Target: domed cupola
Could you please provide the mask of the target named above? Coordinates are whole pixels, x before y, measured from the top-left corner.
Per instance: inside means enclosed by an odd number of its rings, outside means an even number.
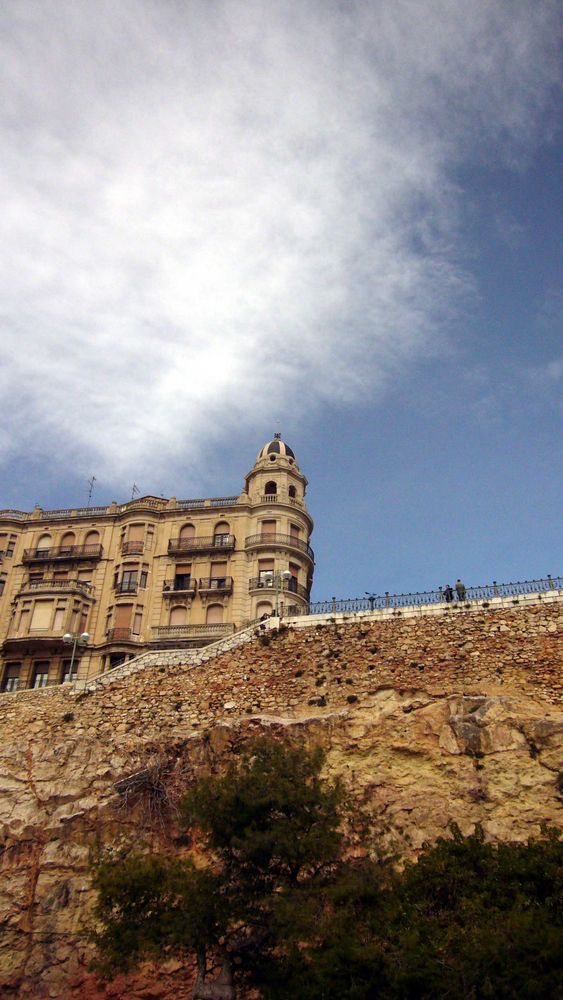
[[[281,456],[291,460],[290,464],[295,463],[295,455],[292,449],[286,443],[281,440],[281,434],[275,434],[274,439],[265,444],[257,456],[257,463],[262,459],[267,459],[271,456]]]
[[[252,494],[254,500],[259,496],[275,496],[279,499],[285,498],[302,501],[306,491],[307,481],[300,470],[291,447],[282,440],[280,434],[275,434],[273,439],[267,442],[258,453],[253,469],[246,477],[245,489],[248,494]]]

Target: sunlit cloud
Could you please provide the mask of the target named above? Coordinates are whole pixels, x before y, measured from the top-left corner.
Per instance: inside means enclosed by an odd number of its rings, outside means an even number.
[[[516,163],[534,142],[555,76],[556,4],[517,2],[461,4],[423,0],[344,5],[336,2],[189,2],[43,0],[4,6],[1,60],[5,103],[1,126],[0,191],[3,207],[1,244],[2,399],[10,430],[0,438],[0,456],[22,452],[79,454],[115,483],[127,482],[140,460],[165,469],[179,453],[196,464],[221,427],[250,428],[263,408],[282,405],[294,418],[322,406],[352,405],[381,392],[418,358],[448,345],[445,327],[473,285],[463,267],[458,217],[461,194],[452,179],[455,166],[470,160]]]

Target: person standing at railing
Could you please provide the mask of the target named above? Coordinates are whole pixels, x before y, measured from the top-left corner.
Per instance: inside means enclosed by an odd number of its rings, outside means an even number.
[[[456,582],[455,587],[456,592],[458,601],[464,601],[466,596],[466,588],[463,582],[458,578]]]
[[[444,587],[444,598],[447,603],[451,603],[453,600],[453,595],[454,593],[452,588],[449,584]]]

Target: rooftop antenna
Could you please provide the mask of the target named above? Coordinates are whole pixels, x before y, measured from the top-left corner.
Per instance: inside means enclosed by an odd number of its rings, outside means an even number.
[[[137,483],[133,483],[132,489],[131,500],[132,502],[135,498],[135,497],[140,495],[140,491],[136,484]]]
[[[88,496],[87,507],[90,507],[93,489],[96,478],[93,474],[91,478],[88,482],[89,487]]]

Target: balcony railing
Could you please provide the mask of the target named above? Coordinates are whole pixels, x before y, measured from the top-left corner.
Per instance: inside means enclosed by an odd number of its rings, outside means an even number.
[[[200,593],[204,592],[215,592],[224,594],[228,594],[232,593],[233,587],[233,578],[230,577],[208,578],[199,579],[199,589]]]
[[[131,581],[124,582],[122,581],[115,584],[114,588],[115,594],[136,594],[141,585],[137,582]]]
[[[186,539],[178,538],[170,540],[168,547],[169,554],[174,555],[181,555],[195,552],[218,551],[227,551],[235,549],[236,539],[230,534],[207,537]]]
[[[295,594],[307,601],[308,599],[308,593],[307,588],[300,584],[292,578],[290,581],[282,581],[280,593],[285,594],[290,593]],[[267,590],[273,593],[277,592],[274,580],[266,580],[259,578],[251,578],[249,581],[249,591],[260,590]]]
[[[82,581],[74,579],[68,579],[62,580],[45,578],[41,580],[29,580],[22,585],[21,591],[32,590],[60,591],[67,590],[79,590],[85,593],[90,593],[92,589],[92,584],[87,581]]]
[[[132,632],[131,628],[119,627],[108,629],[106,636],[107,642],[122,641],[134,641],[138,642],[141,641],[141,636]]]
[[[122,543],[121,548],[122,555],[142,554],[144,550],[144,541],[128,541]]]
[[[334,599],[311,603],[305,614],[320,614],[341,613],[373,610],[400,609],[404,607],[412,607],[436,604],[445,604],[451,608],[462,607],[472,602],[482,602],[482,606],[488,606],[488,602],[498,598],[512,598],[514,604],[518,604],[520,596],[546,593],[563,590],[563,577],[548,577],[541,579],[503,583],[494,582],[486,585],[466,587],[465,593],[460,600],[454,591],[453,601],[447,602],[442,588],[433,591],[396,594],[386,593],[382,595],[371,594],[361,598],[341,599]]]
[[[187,625],[179,625],[159,626],[152,629],[155,639],[172,641],[182,639],[204,639],[208,638],[212,641],[218,638],[232,634],[235,630],[235,625],[232,623],[219,623],[215,624]]]
[[[292,535],[273,533],[263,533],[258,535],[248,536],[245,540],[245,549],[250,549],[262,547],[274,548],[279,546],[293,548],[305,553],[314,562],[314,554],[312,549],[307,543]]]
[[[194,596],[196,592],[196,580],[182,581],[174,579],[174,580],[165,581],[163,585],[163,596],[168,597],[179,594]]]
[[[101,544],[93,544],[91,545],[78,545],[38,548],[25,549],[22,558],[22,563],[37,562],[64,561],[82,559],[98,559],[102,557],[103,548]]]

